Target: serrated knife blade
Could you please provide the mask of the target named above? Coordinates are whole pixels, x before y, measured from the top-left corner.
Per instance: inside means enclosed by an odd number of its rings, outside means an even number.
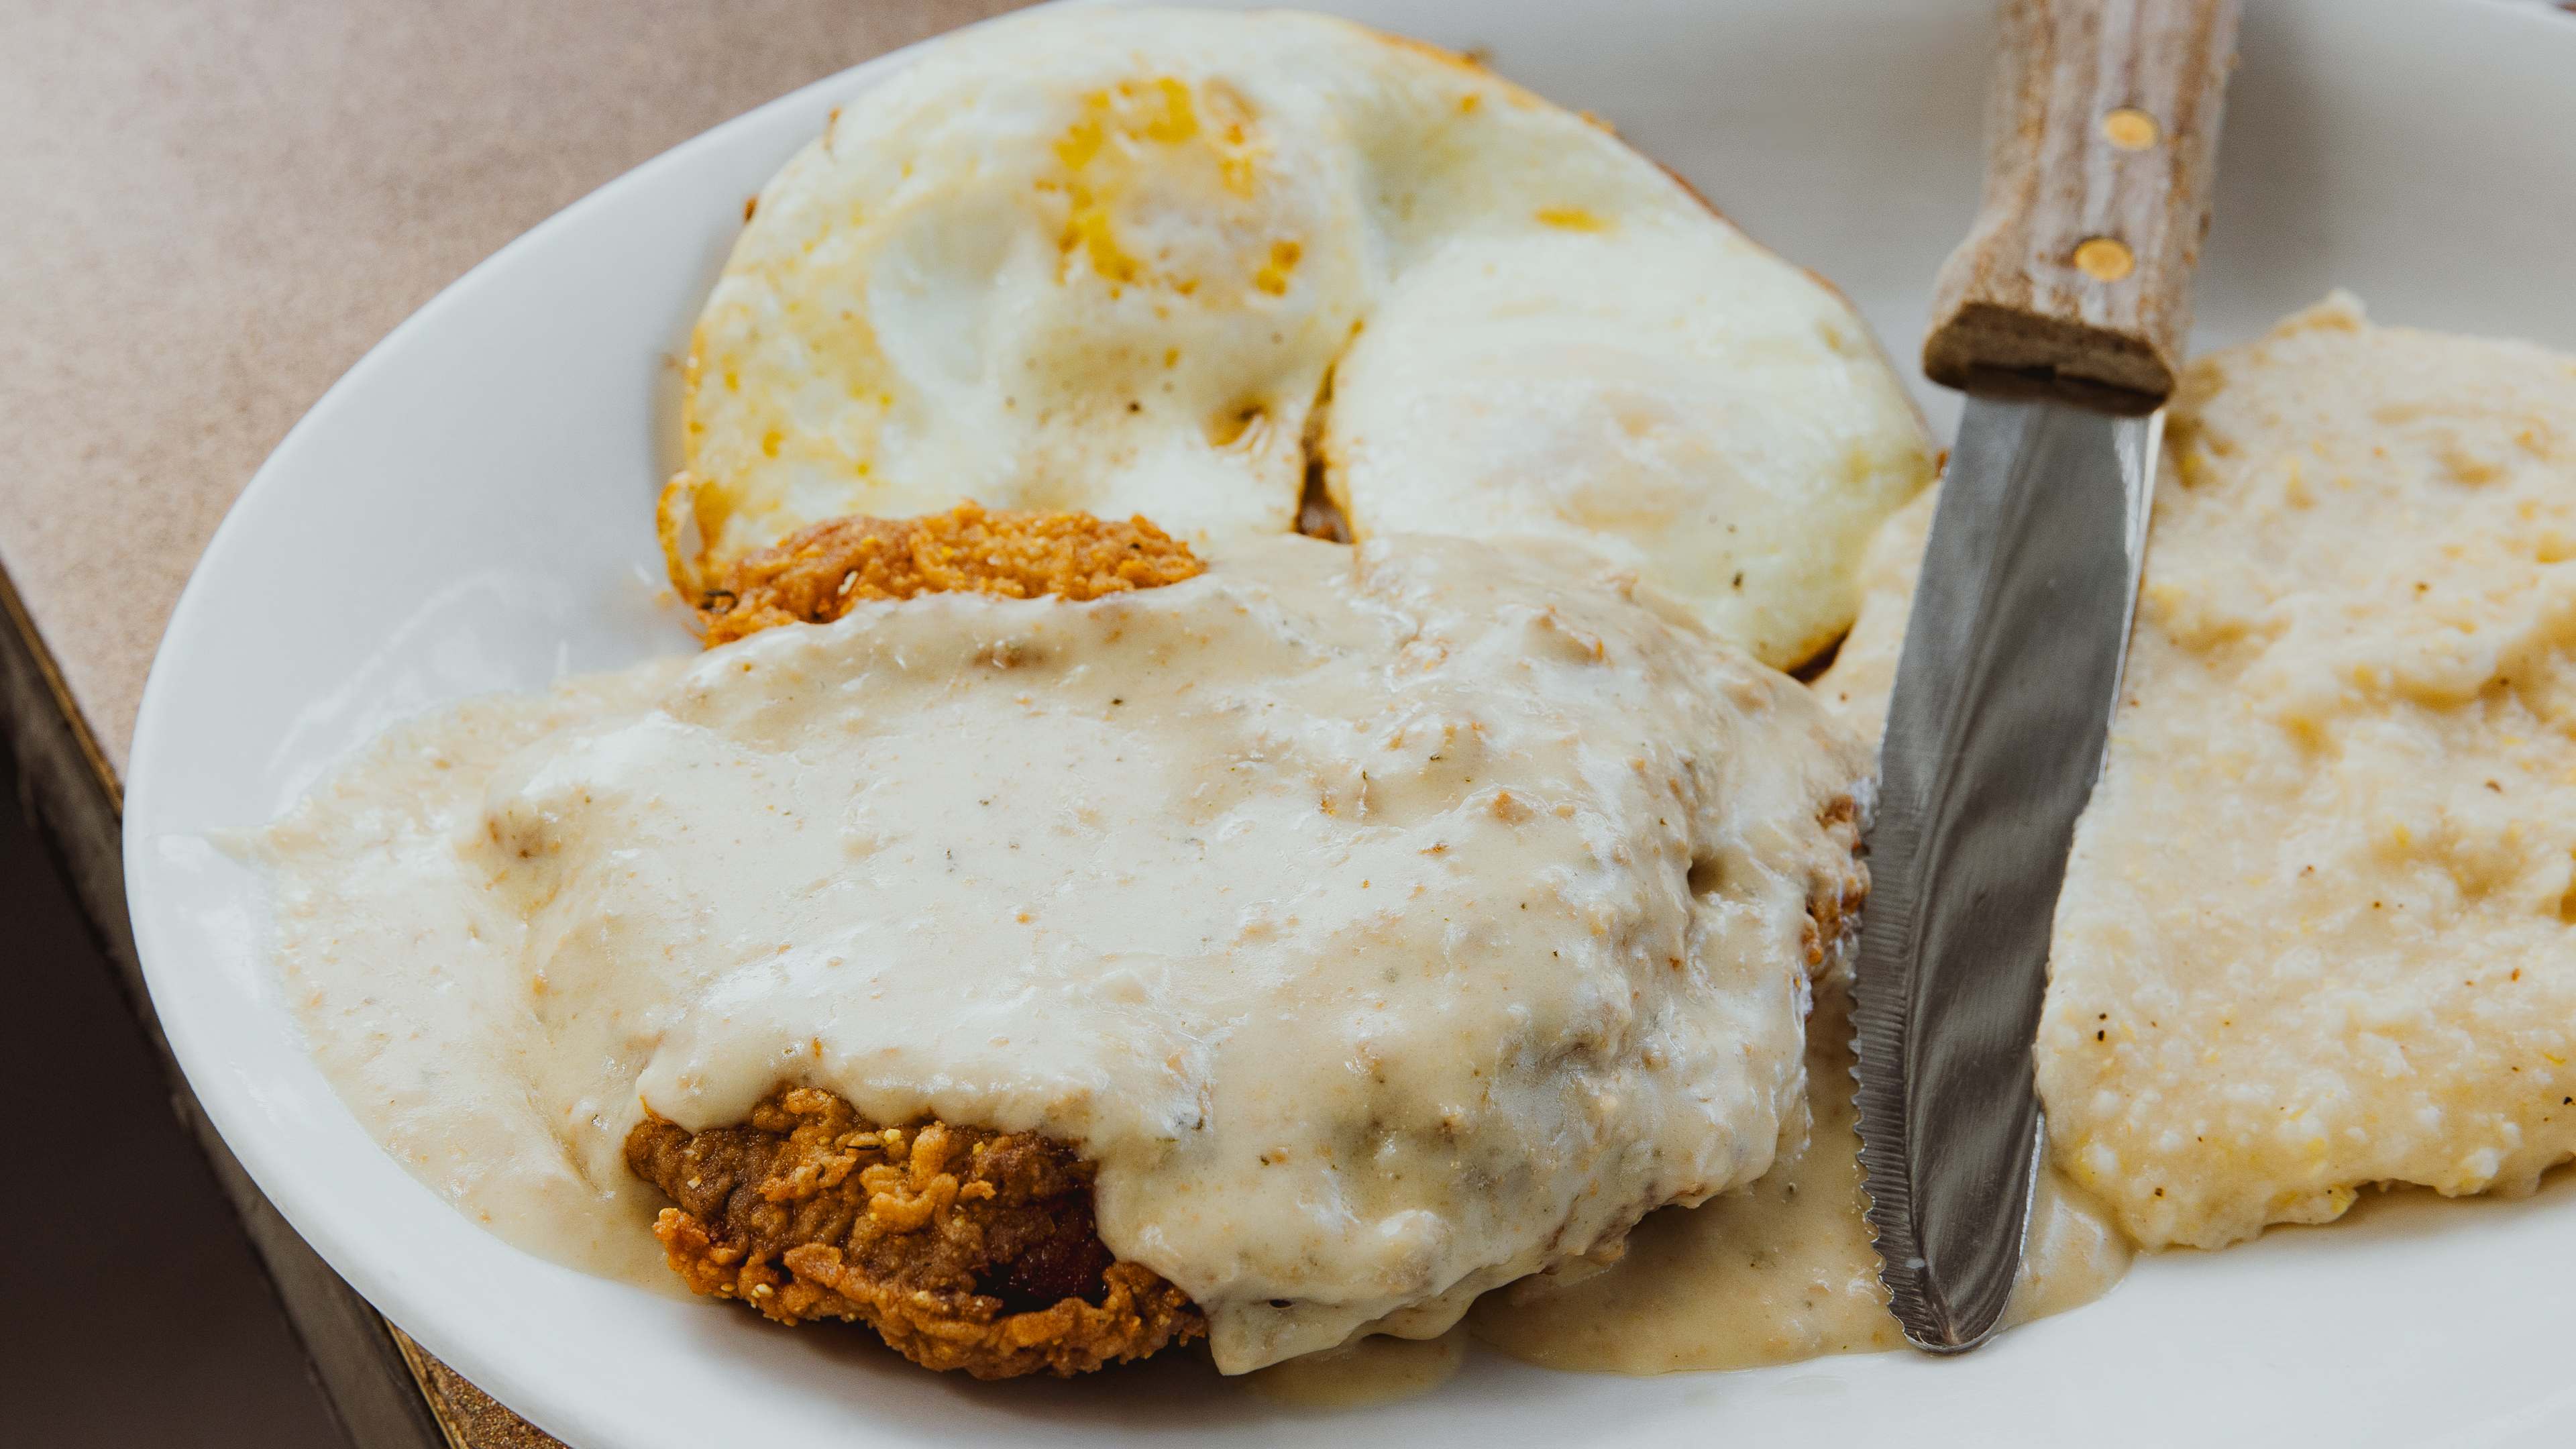
[[[2103,761],[2143,557],[2161,417],[2114,418],[2050,403],[1970,400],[1936,511],[1881,747],[1879,792],[1869,835],[1872,888],[1861,937],[1854,1010],[1863,1163],[1884,1278],[1910,1341],[1941,1352],[1974,1347],[2001,1322],[2014,1283],[2035,1186],[2041,1124],[2032,1059],[2054,910],[2073,830]]]

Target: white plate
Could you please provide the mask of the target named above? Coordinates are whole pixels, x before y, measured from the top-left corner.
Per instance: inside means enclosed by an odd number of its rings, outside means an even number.
[[[1839,1358],[1762,1372],[1635,1379],[1546,1373],[1487,1356],[1436,1396],[1344,1417],[1284,1412],[1176,1364],[1084,1382],[983,1385],[913,1371],[845,1333],[773,1331],[745,1315],[583,1276],[517,1252],[454,1212],[373,1146],[307,1058],[261,953],[262,893],[198,832],[265,821],[331,761],[391,720],[433,703],[688,647],[660,587],[648,509],[663,470],[674,352],[738,224],[743,200],[845,100],[905,63],[900,54],[799,91],[643,165],[502,250],[400,327],[317,404],[255,478],[198,567],[158,656],[136,733],[126,817],[128,890],[159,1018],[202,1103],[265,1192],[331,1263],[408,1332],[510,1406],[580,1449],[689,1449],[748,1442],[947,1445],[1009,1435],[1065,1444],[1318,1442],[1352,1436],[1417,1445],[1752,1443],[1793,1433],[1830,1442],[2039,1444],[2576,1443],[2576,1180],[2519,1203],[2378,1202],[2335,1229],[2281,1231],[2228,1254],[2155,1258],[2104,1303],[2015,1333],[1968,1359]],[[2382,319],[2576,345],[2576,22],[2496,3],[2253,0],[2227,122],[2217,227],[2200,286],[2203,343],[2236,340],[2339,283],[2361,291]],[[1928,280],[1972,210],[1987,0],[1772,0],[1734,5],[1362,0],[1325,7],[1467,49],[1560,102],[1593,110],[1687,176],[1753,233],[1845,286],[1902,358],[1919,339]]]

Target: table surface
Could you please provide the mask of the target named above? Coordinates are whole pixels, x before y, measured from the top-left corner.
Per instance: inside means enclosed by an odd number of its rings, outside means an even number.
[[[459,274],[567,203],[683,139],[791,89],[911,41],[1011,8],[1018,0],[456,0],[432,6],[388,0],[238,0],[178,7],[147,0],[19,0],[0,19],[0,323],[0,414],[16,423],[18,453],[0,487],[0,593],[68,742],[59,754],[104,800],[109,831],[143,682],[163,627],[201,550],[252,472],[298,417],[379,338]],[[401,1349],[447,1442],[470,1449],[550,1443],[404,1340]],[[113,850],[87,840],[65,854],[112,863]],[[84,894],[117,906],[114,881],[92,881]]]
[[[20,434],[0,518],[0,558],[108,766],[121,769],[152,651],[195,560],[244,483],[293,422],[379,338],[463,271],[569,202],[674,144],[790,89],[921,37],[1010,8],[1012,0],[568,0],[458,0],[429,7],[386,0],[252,0],[174,7],[143,0],[27,0],[0,12],[0,248],[0,409]]]

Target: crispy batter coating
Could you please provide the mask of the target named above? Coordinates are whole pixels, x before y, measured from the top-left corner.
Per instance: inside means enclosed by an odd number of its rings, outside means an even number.
[[[812,525],[739,560],[698,602],[709,648],[785,623],[837,620],[861,600],[905,599],[921,593],[976,592],[1018,598],[1052,595],[1075,601],[1182,581],[1204,570],[1189,549],[1140,515],[1120,524],[1077,512],[988,512],[970,500],[945,513],[898,519],[852,516]]]
[[[1807,967],[1813,972],[1826,969],[1829,952],[1846,953],[1855,944],[1861,914],[1870,890],[1870,878],[1862,853],[1862,835],[1856,798],[1843,796],[1827,802],[1817,821],[1848,854],[1835,857],[1841,869],[1818,876],[1809,882],[1808,917],[1802,939]]]
[[[876,1128],[833,1092],[798,1086],[763,1100],[746,1124],[692,1134],[667,1121],[646,1120],[624,1146],[630,1168],[680,1204],[661,1213],[655,1229],[672,1267],[697,1294],[741,1299],[782,1324],[829,1318],[865,1320],[895,1349],[924,1367],[993,1379],[1045,1371],[1065,1377],[1144,1356],[1204,1333],[1205,1318],[1180,1290],[1141,1265],[1116,1261],[1096,1234],[1091,1203],[1091,1169],[1063,1145],[1026,1133],[1002,1134],[932,1121],[912,1127]]]

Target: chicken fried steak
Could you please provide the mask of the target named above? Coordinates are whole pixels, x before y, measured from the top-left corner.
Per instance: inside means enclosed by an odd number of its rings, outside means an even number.
[[[1287,535],[1235,548],[1210,570],[1143,523],[967,510],[909,523],[850,521],[709,581],[721,648],[459,706],[389,735],[264,842],[287,878],[283,969],[382,1140],[513,1241],[601,1272],[680,1278],[781,1320],[858,1319],[922,1364],[991,1376],[1082,1372],[1202,1336],[1219,1371],[1243,1373],[1371,1334],[1436,1337],[1489,1288],[1617,1248],[1645,1213],[1719,1194],[1764,1174],[1801,1103],[1808,982],[1841,942],[1860,887],[1851,809],[1867,760],[1809,696],[1579,548],[1410,535],[1340,546]],[[396,1009],[414,1029],[347,1031]]]

